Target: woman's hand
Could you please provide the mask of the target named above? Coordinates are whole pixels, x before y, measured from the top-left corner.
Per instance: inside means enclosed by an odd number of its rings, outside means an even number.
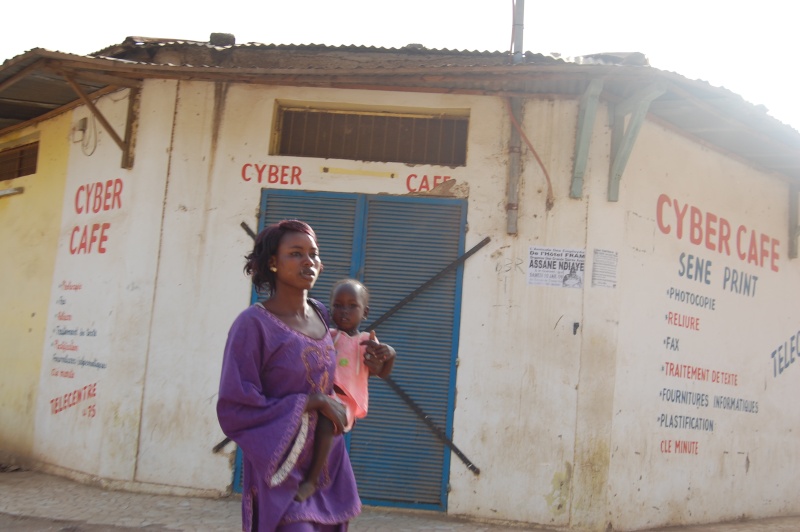
[[[344,405],[335,399],[324,394],[319,393],[310,395],[305,411],[317,410],[319,414],[331,420],[334,426],[334,434],[339,434],[343,433],[346,423],[346,414]]]

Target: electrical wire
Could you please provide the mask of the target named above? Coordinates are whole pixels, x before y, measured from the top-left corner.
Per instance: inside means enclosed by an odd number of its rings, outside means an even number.
[[[111,101],[116,102],[122,101],[128,98],[130,91],[130,89],[125,88],[121,88],[107,95],[107,96]],[[114,94],[119,94],[119,98],[114,98]]]
[[[547,183],[546,212],[547,211],[551,210],[554,204],[554,197],[551,179],[547,170],[533,145],[524,132],[512,111],[510,99],[506,97],[505,101],[507,110],[512,123],[534,156],[545,175]]]
[[[98,143],[96,119],[94,114],[89,114],[87,124],[87,128],[81,141],[81,149],[85,156],[91,156],[95,151]]]

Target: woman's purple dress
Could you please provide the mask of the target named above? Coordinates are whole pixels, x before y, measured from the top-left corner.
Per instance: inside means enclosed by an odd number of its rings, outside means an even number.
[[[240,446],[243,453],[243,531],[272,532],[280,525],[299,522],[330,524],[345,523],[360,513],[361,506],[352,469],[342,437],[335,437],[316,492],[301,504],[293,499],[311,461],[317,413],[312,411],[303,419],[309,393],[331,394],[336,357],[330,334],[318,341],[290,328],[260,305],[253,305],[239,315],[230,329],[223,360],[217,410],[218,418],[223,432]],[[318,312],[325,312],[319,304]]]

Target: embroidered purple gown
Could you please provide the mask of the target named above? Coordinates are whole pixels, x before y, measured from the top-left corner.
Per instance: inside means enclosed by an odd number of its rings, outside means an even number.
[[[301,522],[332,524],[346,523],[361,512],[361,506],[352,469],[342,437],[334,437],[330,455],[321,475],[317,491],[301,504],[293,500],[298,487],[311,463],[317,412],[303,413],[310,393],[332,393],[336,357],[330,334],[318,341],[292,329],[259,305],[253,305],[240,314],[230,328],[222,366],[217,412],[221,428],[226,435],[239,445],[243,453],[243,531],[273,532],[278,526]]]

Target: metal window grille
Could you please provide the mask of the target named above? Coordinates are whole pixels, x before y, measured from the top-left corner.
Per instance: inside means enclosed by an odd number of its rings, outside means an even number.
[[[466,164],[468,117],[456,116],[397,115],[378,113],[280,108],[278,113],[276,155],[357,160],[379,162],[394,162],[448,166],[462,166]]]
[[[35,142],[5,150],[0,153],[0,181],[13,179],[19,177],[35,173],[37,169],[38,147],[38,142]]]

